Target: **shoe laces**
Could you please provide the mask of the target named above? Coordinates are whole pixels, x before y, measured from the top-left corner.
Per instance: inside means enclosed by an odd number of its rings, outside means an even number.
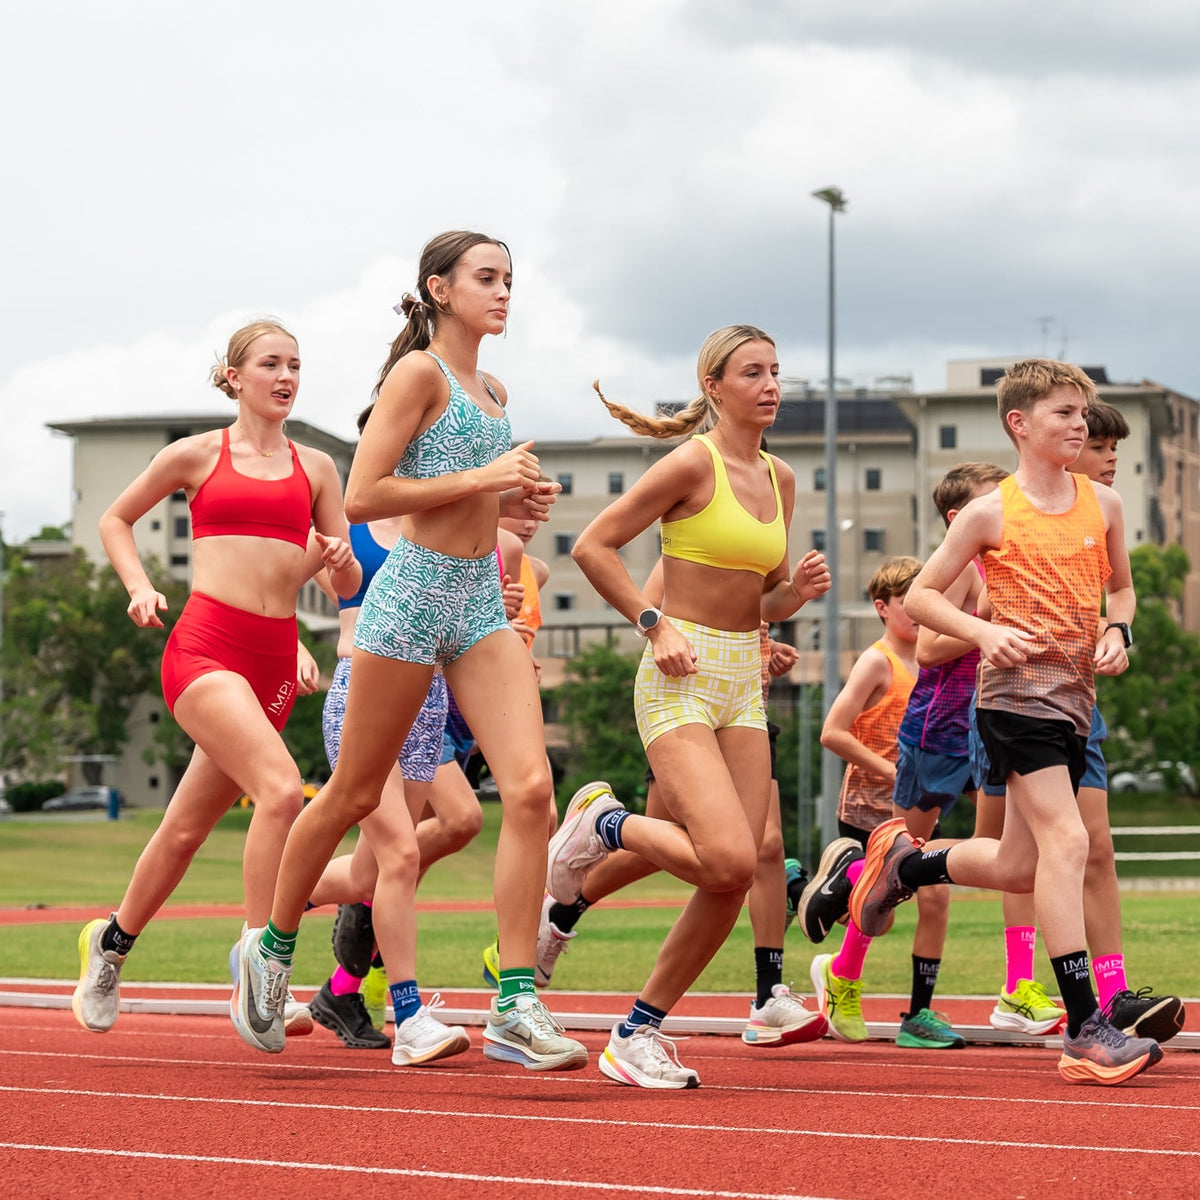
[[[767,1005],[774,1002],[777,1006],[796,1011],[808,1012],[802,1000],[791,990],[791,986],[780,984],[773,989],[771,1000],[767,1001]],[[765,1008],[766,1004],[761,1007]]]
[[[1052,1006],[1046,989],[1040,982],[1033,980],[1025,980],[1024,999],[1034,1006]]]
[[[271,969],[270,960],[263,960],[263,1003],[265,1012],[278,1012],[281,1016],[291,995],[289,986],[291,971],[275,963],[276,969]]]
[[[94,990],[106,996],[115,989],[119,980],[119,971],[115,965],[104,960],[95,978]]]
[[[952,1032],[949,1019],[945,1014],[933,1010],[925,1009],[906,1017],[909,1024],[914,1025],[926,1032],[942,1035]]]
[[[671,1067],[680,1070],[686,1070],[678,1058],[677,1042],[686,1039],[673,1038],[663,1033],[660,1028],[648,1024],[637,1027],[631,1035],[629,1040],[640,1039],[642,1050],[652,1061],[662,1066]]]
[[[534,999],[529,1003],[524,1005],[518,1004],[516,1011],[520,1013],[522,1017],[531,1027],[534,1032],[544,1037],[551,1037],[559,1035],[565,1032],[563,1027],[540,1000]]]
[[[1098,1010],[1095,1014],[1084,1023],[1080,1030],[1080,1038],[1086,1034],[1094,1041],[1115,1049],[1123,1047],[1128,1040],[1125,1034],[1112,1025],[1105,1015]]]
[[[834,998],[837,1009],[844,1015],[852,1017],[861,1017],[862,1010],[861,1005],[863,983],[861,979],[849,980],[830,975],[834,982]]]
[[[445,1006],[440,993],[434,992],[428,1002],[420,1007],[414,1015],[402,1023],[408,1026],[412,1033],[435,1033],[439,1034],[447,1028],[433,1013]]]

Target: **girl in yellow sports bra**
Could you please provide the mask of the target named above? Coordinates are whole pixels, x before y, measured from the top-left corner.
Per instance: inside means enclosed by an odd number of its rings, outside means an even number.
[[[547,888],[559,902],[573,903],[585,871],[614,849],[627,848],[696,887],[628,1018],[616,1026],[600,1064],[601,1072],[620,1083],[653,1088],[695,1088],[699,1075],[682,1065],[658,1025],[698,976],[731,931],[754,875],[769,804],[770,760],[760,680],[759,623],[786,619],[829,588],[829,573],[822,555],[811,551],[792,572],[787,561],[787,530],[794,498],[794,477],[787,465],[762,451],[762,434],[774,421],[781,398],[773,339],[752,326],[723,327],[705,339],[697,364],[700,395],[673,417],[655,420],[604,400],[610,412],[637,433],[665,439],[708,429],[672,450],[586,528],[572,554],[597,592],[648,638],[635,686],[635,712],[649,762],[675,822],[627,813],[604,783],[592,784],[575,795],[551,844]],[[650,605],[623,565],[618,551],[656,520],[662,521],[664,599],[660,610]]]

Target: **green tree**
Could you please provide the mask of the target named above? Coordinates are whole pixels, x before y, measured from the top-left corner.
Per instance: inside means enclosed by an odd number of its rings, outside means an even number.
[[[616,795],[629,807],[636,807],[634,801],[644,799],[646,760],[634,719],[633,684],[640,656],[622,653],[607,644],[593,643],[566,664],[567,678],[555,693],[561,719],[569,731],[570,747],[567,770],[560,788],[560,795],[569,798],[581,785],[601,778],[611,785]]]
[[[1200,741],[1200,637],[1182,628],[1174,616],[1189,568],[1187,553],[1179,545],[1158,546],[1142,544],[1129,555],[1138,601],[1134,644],[1127,672],[1115,677],[1097,676],[1098,703],[1111,732],[1104,750],[1111,766],[1138,766],[1160,760],[1196,763]]]

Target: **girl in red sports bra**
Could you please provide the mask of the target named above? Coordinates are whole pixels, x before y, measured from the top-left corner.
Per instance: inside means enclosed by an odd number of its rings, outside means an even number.
[[[120,968],[135,939],[174,890],[217,821],[243,791],[256,799],[243,856],[246,915],[251,925],[266,922],[286,835],[302,804],[301,777],[280,735],[297,692],[296,599],[300,586],[324,564],[339,594],[354,595],[361,574],[349,544],[339,478],[328,454],[289,442],[282,431],[299,387],[299,358],[296,340],[278,324],[263,321],[238,330],[212,374],[213,384],[238,402],[238,417],[230,427],[181,439],[166,446],[112,504],[99,523],[104,548],[131,597],[127,613],[141,627],[162,628],[166,599],[155,590],[142,567],[133,531],[135,522],[175,491],[186,491],[192,511],[193,539],[193,589],[163,649],[162,679],[168,709],[195,744],[192,758],[161,823],[141,855],[117,913],[86,925],[80,936],[81,977],[72,1001],[76,1017],[86,1028],[102,1033],[116,1021]],[[293,1030],[309,1032],[312,1020],[295,1006]]]

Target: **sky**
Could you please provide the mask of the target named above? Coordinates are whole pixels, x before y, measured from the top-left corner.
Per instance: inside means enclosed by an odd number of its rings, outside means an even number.
[[[3,213],[0,229],[0,512],[7,541],[70,519],[70,440],[45,430],[45,422],[150,413],[224,413],[230,403],[207,384],[210,365],[238,325],[269,313],[295,330],[304,364],[295,416],[348,438],[401,321],[391,308],[414,285],[420,246],[443,229],[472,228],[506,240],[514,256],[513,304],[507,335],[483,345],[480,364],[504,380],[518,438],[587,438],[623,434],[590,389],[599,377],[609,398],[640,408],[695,395],[695,353],[711,329],[748,321],[774,334],[784,375],[818,383],[826,377],[829,211],[812,192],[840,186],[849,206],[836,220],[837,375],[862,383],[900,374],[920,389],[943,388],[948,359],[1050,354],[1200,396],[1200,361],[1193,351],[1200,236],[1200,9],[1178,0],[967,6],[956,0],[620,0],[585,6],[546,0],[425,4],[210,1],[185,7],[135,0],[100,6],[68,0],[9,11],[0,59]]]

